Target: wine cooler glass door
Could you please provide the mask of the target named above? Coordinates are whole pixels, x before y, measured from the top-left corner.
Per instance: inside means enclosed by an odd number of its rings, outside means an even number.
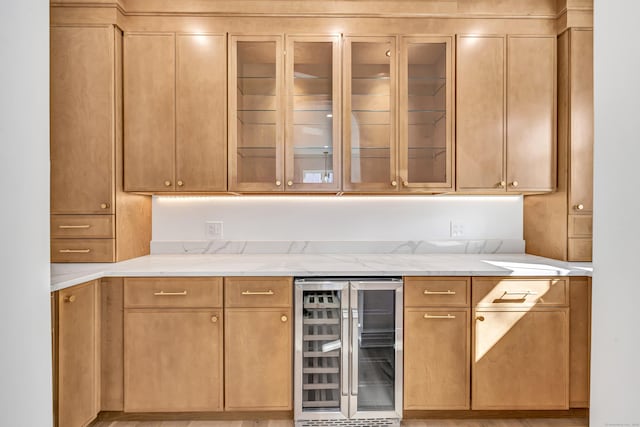
[[[296,395],[295,404],[296,418],[313,419],[344,418],[348,417],[348,368],[349,340],[348,281],[338,282],[306,282],[302,279],[296,282],[296,348],[295,367]]]
[[[350,417],[355,418],[401,418],[402,358],[402,283],[387,281],[355,282],[351,281],[351,360]]]

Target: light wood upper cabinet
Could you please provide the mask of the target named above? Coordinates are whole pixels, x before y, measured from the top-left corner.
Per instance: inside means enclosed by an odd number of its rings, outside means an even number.
[[[226,191],[227,183],[226,98],[227,77],[224,65],[226,61],[226,37],[219,35],[203,35],[178,34],[176,38],[177,67],[176,78],[176,156],[175,178],[178,191]]]
[[[88,283],[72,287],[59,291],[57,304],[58,326],[58,353],[57,362],[58,376],[58,427],[75,427],[88,425],[97,415],[100,409],[99,398],[100,380],[99,332],[98,309],[99,305],[98,281]]]
[[[501,36],[459,36],[457,43],[456,105],[457,111],[456,124],[457,180],[458,189],[464,191],[495,189],[504,191],[506,184],[504,180],[505,118],[505,38]]]
[[[507,132],[506,136],[507,146],[506,170],[507,190],[519,192],[552,191],[556,184],[556,86],[556,36],[508,36],[507,41]]]
[[[285,151],[286,191],[337,191],[341,188],[340,99],[341,82],[340,55],[340,36],[286,36],[285,88],[286,92],[286,120]]]
[[[422,190],[445,191],[453,190],[453,127],[454,105],[452,37],[402,37],[400,41],[399,64],[399,169],[398,173],[402,191]]]
[[[344,167],[343,190],[348,191],[376,191],[383,192],[396,191],[398,187],[397,161],[396,114],[396,90],[397,50],[395,37],[350,37],[344,37],[343,64],[343,103],[344,107],[343,126]]]
[[[125,189],[129,191],[162,191],[173,190],[175,183],[174,167],[175,157],[175,34],[124,34],[124,158]]]
[[[569,64],[569,179],[568,192],[569,214],[591,215],[593,211],[593,123],[594,116],[593,85],[593,30],[572,29],[570,33]],[[591,257],[589,252],[589,261]]]
[[[65,27],[51,27],[50,35],[51,59],[51,214],[114,214],[114,190],[115,124],[114,120],[115,98],[115,34],[112,26],[98,27]]]
[[[225,105],[226,71],[220,65],[226,58],[225,35],[199,35],[164,33],[127,33],[124,39],[124,109],[125,113],[124,140],[125,187],[127,191],[226,191],[226,162]]]
[[[242,36],[230,35],[229,42],[228,128],[229,132],[229,191],[284,191],[284,160],[283,156],[284,142],[283,63],[283,36]]]
[[[556,145],[555,134],[556,112],[556,90],[555,81],[556,57],[555,36],[458,36],[457,51],[457,121],[457,189],[464,192],[552,192],[556,184]]]

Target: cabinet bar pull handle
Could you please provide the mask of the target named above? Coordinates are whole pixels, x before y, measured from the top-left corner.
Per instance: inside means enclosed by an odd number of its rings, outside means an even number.
[[[61,229],[87,229],[91,227],[91,226],[87,224],[85,225],[59,225],[58,228]]]
[[[274,293],[272,290],[264,291],[252,291],[246,290],[242,292],[242,295],[274,295]]]
[[[449,290],[445,291],[430,291],[425,289],[423,292],[424,295],[455,295],[456,293],[457,292]]]
[[[61,249],[60,248],[59,253],[90,253],[91,251],[91,249]]]
[[[156,292],[154,292],[154,296],[185,296],[187,295],[187,291],[185,290],[181,292],[167,292],[160,290],[162,291]]]
[[[445,315],[431,315],[427,313],[425,313],[423,317],[426,319],[454,319],[457,317],[454,315],[449,314]]]
[[[526,298],[526,296],[530,295],[534,296],[539,294],[537,292],[527,291],[513,291],[511,292],[505,291],[503,295],[505,296],[510,295],[524,295]]]

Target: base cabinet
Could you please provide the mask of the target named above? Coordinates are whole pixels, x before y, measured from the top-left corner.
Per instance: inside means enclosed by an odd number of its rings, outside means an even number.
[[[229,411],[268,410],[292,410],[293,353],[292,284],[291,278],[227,278],[225,282],[225,376],[225,409]]]
[[[166,412],[221,411],[223,406],[223,355],[222,278],[131,278],[124,281],[124,412]]]
[[[220,310],[200,310],[178,311],[167,309],[147,310],[127,310],[125,317],[125,379],[124,384],[125,412],[163,412],[218,411],[222,409],[222,341],[223,321]]]
[[[87,426],[97,415],[99,411],[99,324],[97,315],[98,299],[98,282],[95,281],[65,289],[58,293],[57,308],[58,325],[57,332],[58,355],[57,362],[57,385],[56,389],[58,400],[58,427],[80,427]]]

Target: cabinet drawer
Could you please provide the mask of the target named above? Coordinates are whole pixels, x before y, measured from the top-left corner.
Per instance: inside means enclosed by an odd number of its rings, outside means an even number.
[[[115,262],[115,239],[51,239],[51,262]]]
[[[51,238],[114,238],[114,226],[113,215],[51,215]]]
[[[568,228],[568,235],[571,237],[591,237],[593,233],[592,215],[569,215]]]
[[[404,294],[405,292],[404,303],[405,307],[440,306],[469,306],[469,300],[470,278],[466,277],[405,277]]]
[[[290,307],[292,303],[292,278],[284,277],[229,277],[225,279],[225,307]]]
[[[568,261],[592,261],[592,238],[568,238]]]
[[[165,277],[161,278],[126,278],[124,289],[124,308],[156,308],[160,307],[187,308],[222,307],[222,278],[210,277]]]
[[[473,304],[477,307],[492,307],[499,308],[503,307],[542,306],[546,305],[561,306],[568,305],[568,278],[543,278],[521,279],[495,278],[473,278],[472,293]]]

